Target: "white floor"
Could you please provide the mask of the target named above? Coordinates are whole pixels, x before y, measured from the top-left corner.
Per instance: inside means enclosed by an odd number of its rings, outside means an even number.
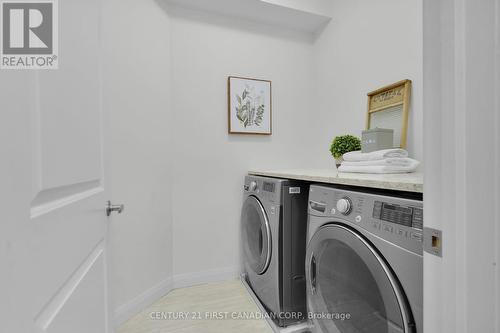
[[[228,282],[214,283],[179,289],[173,291],[127,322],[119,329],[117,333],[163,333],[167,332],[180,333],[222,333],[226,332],[251,333],[269,333],[273,332],[265,319],[242,319],[243,316],[254,318],[261,313],[243,285],[238,279]],[[178,318],[182,314],[186,318]]]

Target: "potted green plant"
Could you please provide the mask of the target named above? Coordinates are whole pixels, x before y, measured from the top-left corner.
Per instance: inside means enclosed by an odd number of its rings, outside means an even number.
[[[361,149],[361,141],[359,138],[352,135],[344,135],[340,136],[336,136],[333,140],[330,147],[330,151],[335,160],[337,167],[341,164],[343,160],[342,158],[343,154],[348,153],[346,152],[356,151]]]

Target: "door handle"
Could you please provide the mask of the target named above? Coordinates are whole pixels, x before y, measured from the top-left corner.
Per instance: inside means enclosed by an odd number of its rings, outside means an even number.
[[[317,273],[316,260],[314,254],[312,254],[311,261],[311,283],[312,294],[314,295],[316,291],[316,277]]]
[[[124,204],[116,205],[111,204],[111,201],[107,201],[106,209],[106,215],[109,216],[110,216],[112,212],[116,212],[119,214],[121,214],[122,213],[124,209]]]

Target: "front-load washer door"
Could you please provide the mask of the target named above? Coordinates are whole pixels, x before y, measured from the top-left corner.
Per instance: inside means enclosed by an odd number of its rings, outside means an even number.
[[[242,237],[244,252],[244,259],[247,265],[257,274],[264,274],[268,267],[271,259],[271,231],[268,218],[264,208],[260,201],[254,196],[249,196],[244,202],[242,210]]]
[[[309,317],[312,323],[313,332],[336,333],[415,333],[415,327],[407,301],[402,289],[391,269],[370,242],[356,231],[342,224],[329,224],[319,228],[309,243],[306,259],[307,292]]]

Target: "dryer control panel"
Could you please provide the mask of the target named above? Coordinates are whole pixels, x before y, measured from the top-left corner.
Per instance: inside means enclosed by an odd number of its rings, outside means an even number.
[[[350,190],[318,185],[312,185],[309,191],[309,215],[331,218],[331,222],[348,222],[382,238],[416,253],[422,254],[423,205],[422,201],[406,198],[402,196],[393,196]]]
[[[281,190],[282,184],[286,181],[275,179],[267,179],[263,177],[251,176],[246,176],[244,186],[243,186],[245,194],[254,195],[260,199],[274,204],[280,204],[281,194]]]

